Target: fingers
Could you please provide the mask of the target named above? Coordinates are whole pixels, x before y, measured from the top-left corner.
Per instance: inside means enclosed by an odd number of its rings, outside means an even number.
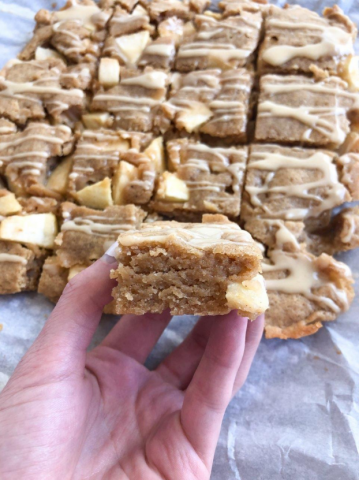
[[[165,329],[172,318],[168,310],[160,314],[147,314],[139,316],[130,314],[124,315],[100,345],[116,349],[142,363],[144,363],[150,353]]]
[[[264,324],[264,316],[262,313],[256,320],[252,322],[248,322],[246,336],[245,349],[241,364],[238,370],[233,389],[233,394],[234,396],[237,392],[243,385],[246,380],[250,370],[252,363],[260,342],[263,334]]]
[[[38,346],[48,346],[55,352],[61,351],[61,357],[68,356],[72,359],[77,355],[84,356],[101,318],[104,306],[112,300],[111,293],[114,283],[110,278],[110,270],[116,266],[114,258],[105,256],[85,270],[74,277],[67,285],[59,301],[45,325],[36,342]]]
[[[181,413],[181,422],[188,439],[199,454],[203,456],[212,455],[215,449],[219,434],[224,413],[231,398],[235,379],[244,353],[246,333],[248,320],[239,316],[237,312],[233,311],[227,315],[215,317],[207,344],[202,358],[184,397],[184,401]]]
[[[201,317],[185,340],[160,364],[156,371],[163,379],[177,388],[182,390],[186,389],[192,378],[199,364],[202,357],[208,341],[213,323],[216,317]]]

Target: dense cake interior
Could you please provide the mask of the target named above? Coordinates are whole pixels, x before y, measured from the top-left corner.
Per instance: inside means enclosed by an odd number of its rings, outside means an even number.
[[[113,293],[118,312],[144,313],[148,311],[161,312],[167,308],[174,314],[188,314],[211,315],[228,313],[231,309],[236,308],[244,315],[252,317],[265,309],[266,299],[262,277],[259,275],[261,252],[248,234],[231,222],[210,223],[211,215],[201,224],[183,224],[175,222],[156,222],[145,226],[139,231],[126,232],[119,237],[119,247],[115,253],[120,265],[112,275],[119,282]],[[256,290],[257,299],[250,293]]]

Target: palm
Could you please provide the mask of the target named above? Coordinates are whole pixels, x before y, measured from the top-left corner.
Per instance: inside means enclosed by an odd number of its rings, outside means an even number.
[[[87,415],[93,418],[93,424],[88,433],[77,469],[86,478],[96,472],[101,479],[105,472],[113,474],[115,478],[123,478],[152,480],[162,478],[183,479],[182,470],[197,472],[193,478],[209,478],[210,465],[205,465],[187,439],[180,422],[180,412],[183,401],[183,392],[163,380],[157,373],[148,371],[144,366],[119,352],[101,346],[88,359],[89,369],[80,392],[81,399],[79,403],[83,406],[83,398],[91,391],[90,398],[96,398],[94,404],[90,403]],[[96,443],[99,451],[94,457],[92,446]],[[87,421],[80,428],[85,432]],[[187,459],[188,465],[183,465],[183,459]]]
[[[99,320],[103,306],[110,298],[111,285],[108,276],[109,265],[100,261],[76,277],[63,296],[36,342],[21,362],[0,398],[0,476],[2,480],[22,479],[117,479],[121,480],[192,479],[204,480],[209,478],[215,448],[224,411],[231,397],[245,379],[262,332],[263,320],[251,324],[234,314],[219,318],[202,318],[187,338],[152,373],[143,364],[170,319],[169,314],[141,316],[125,315],[102,343],[90,353],[85,353]]]

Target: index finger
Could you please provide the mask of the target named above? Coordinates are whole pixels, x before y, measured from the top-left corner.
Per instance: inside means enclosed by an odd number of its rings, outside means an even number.
[[[59,301],[45,325],[36,342],[38,346],[44,348],[49,347],[55,354],[61,352],[61,359],[65,356],[72,358],[79,356],[85,360],[85,354],[101,318],[104,306],[112,300],[111,292],[115,282],[110,279],[110,270],[116,267],[116,260],[112,257],[105,255],[91,266],[74,277],[67,285]]]

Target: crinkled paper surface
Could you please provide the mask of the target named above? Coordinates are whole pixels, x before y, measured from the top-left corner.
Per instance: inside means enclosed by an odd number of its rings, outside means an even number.
[[[322,328],[316,335],[296,341],[266,340],[262,341],[247,382],[231,404],[226,414],[215,458],[212,480],[355,480],[359,478],[359,302],[357,298],[350,311],[337,321]],[[38,295],[33,293],[0,297],[0,323],[4,324],[0,337],[0,390],[19,361],[36,337],[52,309],[50,302]],[[52,0],[0,0],[0,61],[1,67],[8,59],[14,58],[31,35],[34,13],[41,8],[51,9]],[[194,318],[175,317],[164,334],[148,362],[150,367],[155,365],[181,341],[194,323]],[[338,3],[358,24],[359,16],[359,0]],[[359,277],[359,253],[351,252],[340,256],[353,269],[355,277]],[[107,316],[102,321],[94,341],[98,343],[117,320]],[[320,12],[330,2],[301,0],[296,2]]]

